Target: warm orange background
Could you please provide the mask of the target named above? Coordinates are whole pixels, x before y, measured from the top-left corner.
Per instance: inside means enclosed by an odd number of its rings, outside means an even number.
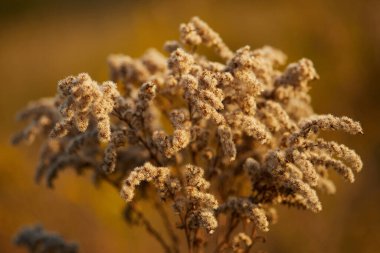
[[[350,116],[362,122],[365,132],[364,136],[335,135],[337,139],[356,149],[364,161],[364,169],[353,185],[343,183],[341,179],[337,179],[338,191],[336,196],[323,196],[324,211],[318,215],[286,208],[280,208],[280,220],[267,235],[268,242],[257,247],[272,252],[378,252],[380,241],[380,127],[380,1],[323,0],[319,1],[251,1],[247,0],[183,1],[100,1],[96,1],[9,0],[0,2],[0,129],[0,252],[25,252],[12,245],[11,240],[18,229],[25,224],[41,223],[49,230],[58,231],[70,240],[80,243],[80,252],[104,253],[129,252],[157,252],[158,245],[145,236],[142,230],[126,226],[121,220],[121,208],[123,204],[117,193],[105,184],[98,190],[91,185],[89,175],[78,177],[69,171],[62,173],[54,190],[48,190],[44,185],[35,185],[33,181],[34,168],[37,162],[37,146],[27,147],[10,147],[9,136],[22,126],[13,121],[14,114],[30,100],[55,94],[56,81],[68,75],[86,71],[95,79],[101,81],[107,79],[106,57],[110,53],[123,53],[137,56],[150,46],[160,48],[166,39],[177,39],[178,23],[187,21],[192,15],[198,15],[219,32],[230,47],[234,49],[247,44],[257,47],[267,44],[280,48],[288,54],[290,62],[302,57],[312,58],[321,77],[320,81],[313,83],[313,103],[317,112]]]

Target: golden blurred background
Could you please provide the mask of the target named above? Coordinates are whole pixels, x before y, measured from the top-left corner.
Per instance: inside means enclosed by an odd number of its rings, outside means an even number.
[[[333,196],[323,196],[324,211],[317,215],[307,212],[284,208],[280,208],[280,220],[266,236],[267,242],[256,247],[271,252],[379,252],[380,244],[380,77],[380,0],[343,0],[279,1],[275,0],[257,1],[242,0],[134,1],[108,0],[102,1],[0,0],[0,9],[0,115],[0,252],[26,252],[12,245],[12,237],[24,225],[42,223],[48,230],[59,231],[66,239],[80,243],[80,252],[104,253],[129,252],[159,252],[160,247],[139,229],[128,227],[121,219],[123,202],[115,191],[104,184],[97,190],[90,182],[90,174],[80,178],[68,170],[61,174],[53,191],[42,185],[35,185],[33,178],[38,155],[37,145],[30,147],[11,147],[9,140],[11,134],[22,127],[14,121],[14,114],[30,101],[55,94],[56,82],[68,75],[86,71],[99,82],[108,79],[106,60],[109,53],[124,53],[135,57],[141,54],[149,47],[162,48],[164,41],[178,38],[178,25],[195,15],[199,16],[218,32],[233,50],[247,44],[254,48],[267,44],[281,49],[288,54],[290,62],[305,56],[313,60],[321,79],[313,83],[312,96],[316,112],[349,116],[362,122],[365,132],[364,136],[335,135],[336,139],[357,150],[364,160],[364,169],[352,186],[337,178],[337,194]]]

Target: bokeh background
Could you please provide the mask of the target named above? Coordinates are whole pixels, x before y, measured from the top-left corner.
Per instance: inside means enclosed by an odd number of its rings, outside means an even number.
[[[37,146],[27,147],[12,147],[9,143],[10,136],[23,125],[14,122],[14,114],[31,100],[55,94],[56,81],[68,75],[86,71],[96,80],[102,81],[108,78],[106,62],[107,55],[111,53],[123,53],[138,57],[148,47],[162,48],[164,41],[178,38],[178,25],[196,14],[206,21],[220,34],[233,50],[247,44],[255,48],[267,44],[281,49],[288,54],[290,62],[305,56],[312,59],[321,77],[319,81],[313,83],[312,93],[315,110],[319,113],[332,113],[338,115],[348,115],[362,122],[366,134],[362,136],[335,135],[335,139],[343,142],[357,150],[364,160],[364,169],[354,184],[350,185],[337,178],[338,190],[336,196],[323,196],[324,211],[317,215],[307,212],[284,208],[280,208],[280,220],[267,235],[267,242],[256,247],[271,252],[379,252],[380,248],[380,87],[380,0],[342,0],[278,1],[274,0],[258,1],[241,0],[179,1],[120,1],[115,0],[93,1],[67,0],[63,1],[43,0],[0,0],[0,7],[0,252],[25,252],[12,245],[12,236],[24,225],[40,223],[50,230],[59,231],[65,238],[80,243],[80,252],[104,253],[129,252],[159,252],[159,246],[148,238],[141,229],[128,227],[121,219],[122,201],[114,190],[105,185],[96,190],[90,183],[90,176],[78,177],[69,171],[62,174],[54,190],[49,190],[43,185],[34,184],[33,177],[38,151]]]

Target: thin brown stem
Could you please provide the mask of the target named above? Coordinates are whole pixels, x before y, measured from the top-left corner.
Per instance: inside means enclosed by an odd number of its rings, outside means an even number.
[[[155,162],[157,166],[163,166],[163,164],[154,153],[151,148],[145,140],[138,134],[136,134],[136,136],[141,145],[145,147],[145,148],[149,153],[151,159]],[[119,111],[115,110],[114,111],[114,115],[127,124],[129,128],[138,133],[138,129],[135,129],[131,123],[124,117],[123,116]]]
[[[205,244],[201,232],[202,232],[198,227],[194,232],[194,242],[193,240],[194,245],[195,253],[198,253],[203,252]]]
[[[230,238],[232,233],[238,225],[239,224],[239,220],[235,218],[234,214],[231,214],[231,218],[225,235],[223,239],[217,246],[214,252],[215,253],[220,253],[228,244],[230,240]]]
[[[189,212],[187,209],[186,212],[184,219],[183,219],[185,231],[186,239],[187,239],[188,251],[189,253],[193,253],[193,248],[191,236],[191,231],[189,229],[187,221],[188,216]]]
[[[149,234],[157,240],[162,247],[166,253],[172,253],[172,251],[170,247],[165,241],[158,231],[154,228],[147,218],[143,215],[143,213],[136,209],[136,208],[131,202],[130,206],[135,214],[136,214],[138,218],[142,223],[146,229]],[[115,182],[111,180],[105,175],[103,173],[103,179],[109,183],[113,186],[118,190],[120,186]],[[180,252],[175,250],[174,252]]]
[[[196,154],[192,148],[190,143],[188,147],[190,153],[191,161],[192,164],[196,165]],[[191,125],[195,124],[194,123],[193,120],[193,116],[192,107],[190,103],[188,103],[189,117],[191,121]]]
[[[252,241],[251,245],[248,246],[244,252],[245,253],[249,253],[251,250],[253,246],[255,238],[256,238],[256,234],[257,232],[255,224],[253,224],[252,227],[251,235],[250,236],[252,240]]]
[[[216,145],[215,156],[212,162],[212,164],[210,168],[207,172],[206,177],[207,180],[211,180],[213,176],[217,175],[216,170],[219,163],[220,157],[220,145],[219,140]]]
[[[172,225],[167,214],[165,209],[161,203],[160,203],[156,200],[154,204],[154,205],[160,216],[169,235],[171,239],[172,243],[173,250],[175,253],[179,253],[179,241],[178,237],[173,229]]]
[[[133,210],[146,229],[148,233],[156,239],[162,247],[166,253],[171,253],[172,251],[169,245],[168,245],[160,234],[152,225],[146,218],[143,214],[143,213],[138,210],[132,206]]]

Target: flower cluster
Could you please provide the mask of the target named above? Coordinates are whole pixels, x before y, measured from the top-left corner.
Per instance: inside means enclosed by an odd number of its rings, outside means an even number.
[[[30,253],[49,253],[53,252],[58,253],[74,253],[78,252],[77,244],[73,243],[68,243],[63,240],[59,235],[51,233],[45,232],[42,226],[38,225],[30,228],[25,228],[18,233],[14,240],[15,244],[25,247],[29,250]]]
[[[362,162],[357,153],[344,145],[319,137],[320,131],[341,131],[351,134],[363,133],[360,123],[346,117],[316,114],[311,106],[310,83],[319,77],[311,61],[305,58],[286,65],[286,54],[269,46],[256,49],[245,46],[233,51],[225,44],[219,35],[196,16],[187,23],[180,25],[180,41],[167,41],[164,46],[167,56],[151,48],[142,56],[136,59],[123,55],[111,55],[108,60],[112,80],[99,84],[84,73],[66,78],[58,83],[58,94],[54,98],[41,100],[28,106],[18,117],[24,120],[30,119],[31,123],[14,138],[14,142],[32,142],[39,134],[45,137],[36,179],[45,178],[50,186],[61,169],[72,168],[79,173],[86,168],[93,171],[96,182],[106,181],[121,190],[121,195],[127,203],[127,220],[132,221],[134,216],[138,221],[129,223],[144,225],[148,232],[158,240],[165,251],[178,253],[181,243],[171,224],[176,218],[178,228],[184,231],[189,251],[194,252],[214,248],[216,252],[249,252],[257,239],[256,231],[268,231],[271,224],[277,220],[276,206],[281,204],[318,212],[323,208],[317,192],[335,193],[335,186],[329,177],[332,170],[349,182],[354,182],[356,173],[362,169]],[[151,199],[163,220],[171,241],[167,242],[153,226],[139,209],[138,199]],[[211,48],[221,60],[212,61],[197,52],[198,47]],[[167,213],[170,206],[174,210],[171,217]]]

